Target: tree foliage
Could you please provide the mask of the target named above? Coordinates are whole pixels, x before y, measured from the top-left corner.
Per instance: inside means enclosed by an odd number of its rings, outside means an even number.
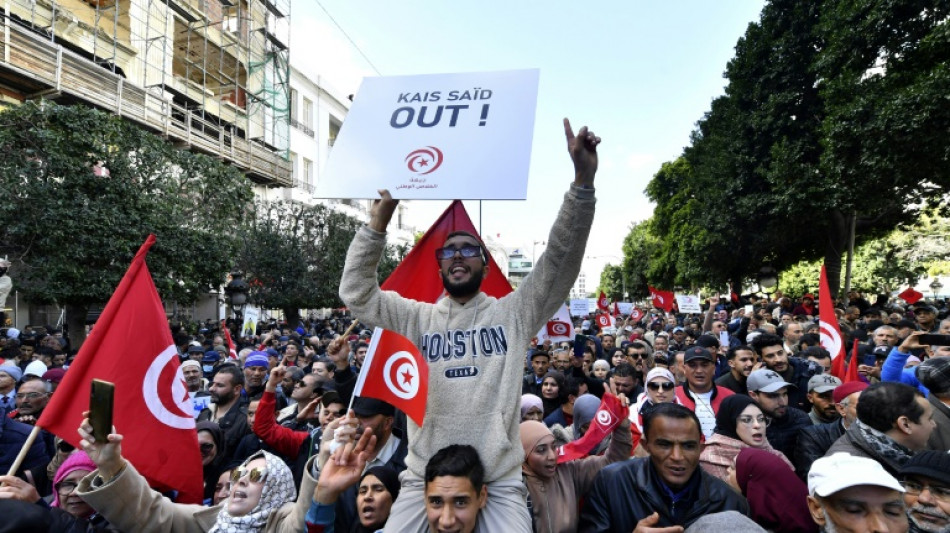
[[[765,7],[758,22],[750,24],[726,70],[727,89],[700,121],[681,157],[662,166],[645,191],[657,205],[650,229],[661,249],[644,270],[652,284],[666,285],[742,283],[766,263],[781,270],[804,260],[824,259],[835,291],[852,218],[856,218],[859,244],[886,234],[893,228],[916,220],[921,210],[933,204],[950,190],[950,43],[950,3],[945,0],[893,0],[873,3],[859,2],[772,0]]]
[[[5,194],[0,206],[0,254],[8,255],[13,263],[11,273],[17,289],[35,303],[58,303],[74,310],[69,318],[77,344],[87,306],[108,300],[135,253],[151,232],[158,238],[147,259],[161,297],[187,304],[222,283],[237,246],[233,230],[243,222],[244,206],[253,198],[250,182],[236,169],[208,156],[178,149],[166,141],[114,115],[83,106],[63,106],[48,102],[29,102],[0,114],[0,185]]]
[[[291,323],[295,323],[301,309],[343,306],[337,295],[347,249],[361,223],[356,219],[322,205],[308,205],[292,201],[257,202],[250,221],[241,231],[242,245],[237,264],[245,273],[251,288],[250,301],[255,306],[283,310],[286,318]],[[384,280],[407,252],[405,247],[388,246],[377,271]]]

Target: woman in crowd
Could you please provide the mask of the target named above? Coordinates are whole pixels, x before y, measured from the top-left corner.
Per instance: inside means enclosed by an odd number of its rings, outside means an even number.
[[[645,381],[645,392],[638,397],[636,403],[630,410],[630,420],[637,433],[642,433],[642,415],[658,403],[676,402],[675,389],[675,379],[672,373],[667,369],[658,367],[652,369],[647,373]]]
[[[748,396],[736,394],[723,400],[716,416],[716,426],[713,436],[707,440],[700,458],[700,464],[706,472],[722,480],[726,480],[728,468],[734,464],[736,457],[743,448],[752,447],[774,454],[793,470],[793,466],[785,455],[771,447],[766,436],[766,429],[769,422],[755,401]]]
[[[533,394],[523,394],[521,400],[521,421],[523,422],[527,420],[542,421],[543,419],[543,403],[541,398]]]
[[[521,439],[525,454],[525,461],[522,466],[525,483],[528,489],[536,532],[550,533],[575,532],[578,526],[578,502],[589,490],[597,473],[608,464],[624,460],[630,457],[631,441],[629,421],[625,420],[614,429],[605,455],[587,457],[558,464],[554,435],[544,424],[532,421],[521,422],[520,431]],[[626,405],[626,398],[620,400]]]
[[[316,482],[307,466],[299,497],[296,502],[293,477],[289,468],[279,457],[263,451],[251,456],[232,473],[228,498],[212,507],[174,503],[148,487],[144,478],[121,455],[121,434],[110,434],[105,442],[96,442],[88,419],[84,419],[79,429],[82,447],[97,466],[97,470],[83,479],[77,490],[82,498],[120,530],[144,533],[171,531],[187,533],[226,532],[273,533],[297,533],[304,530],[306,512],[314,495]]]
[[[609,359],[610,363],[612,369],[616,368],[620,363],[626,362],[626,358],[623,352],[623,350],[618,347],[612,349],[609,355]]]
[[[780,457],[763,449],[747,447],[741,450],[736,457],[735,466],[728,469],[727,482],[747,498],[750,509],[750,518],[765,529],[774,533],[817,533],[820,529],[812,519],[806,502],[808,491],[806,486]]]
[[[549,370],[545,375],[542,381],[541,396],[543,407],[543,414],[542,419],[546,417],[561,407],[567,399],[565,393],[565,377],[561,372],[554,370]]]
[[[591,375],[595,378],[605,381],[607,380],[610,369],[611,371],[610,363],[604,360],[596,360],[592,366]]]
[[[216,422],[209,421],[197,422],[196,427],[200,453],[202,458],[203,478],[203,498],[206,504],[212,504],[218,479],[222,472],[226,467],[226,452],[223,448],[224,444],[224,433]]]

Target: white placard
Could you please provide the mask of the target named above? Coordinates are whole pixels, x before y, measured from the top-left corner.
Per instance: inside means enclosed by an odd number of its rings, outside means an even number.
[[[570,299],[570,314],[573,316],[587,316],[590,312],[590,305],[588,299],[584,298],[585,299]]]
[[[542,344],[545,340],[549,340],[553,342],[573,341],[575,333],[570,315],[567,306],[563,304],[549,322],[555,323],[554,331],[549,333],[548,328],[548,324],[543,325],[537,336],[539,344]]]
[[[537,100],[539,70],[531,70],[365,78],[329,155],[328,161],[316,187],[315,196],[322,198],[378,198],[377,189],[388,189],[396,199],[525,199]]]
[[[680,313],[701,313],[700,299],[698,295],[682,294],[676,294],[675,296]]]
[[[256,335],[257,327],[259,323],[261,315],[261,309],[254,307],[245,307],[243,317],[244,315],[244,321],[241,332],[241,336],[249,336]]]
[[[629,316],[633,309],[633,304],[630,302],[618,302],[618,306],[619,310],[622,315]]]

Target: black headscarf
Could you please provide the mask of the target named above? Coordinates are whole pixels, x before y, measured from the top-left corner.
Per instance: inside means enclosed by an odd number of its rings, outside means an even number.
[[[216,450],[216,454],[213,460],[207,465],[203,465],[204,491],[204,499],[213,498],[217,481],[221,474],[226,468],[226,455],[224,433],[216,422],[209,421],[204,421],[196,423],[196,432],[205,431],[209,433],[215,443]]]
[[[724,399],[720,405],[718,413],[716,415],[716,425],[715,432],[724,436],[738,440],[741,440],[737,433],[737,419],[746,408],[750,405],[759,406],[751,397],[741,394],[734,394]]]
[[[360,483],[369,475],[375,476],[384,485],[391,496],[393,503],[397,499],[401,486],[398,477],[398,473],[393,469],[387,466],[375,466],[366,471],[360,478]],[[372,533],[381,529],[377,527],[366,528],[357,517],[349,531],[352,533]]]

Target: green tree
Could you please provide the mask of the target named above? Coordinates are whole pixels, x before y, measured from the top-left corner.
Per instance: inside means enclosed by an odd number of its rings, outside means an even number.
[[[621,266],[606,264],[601,273],[600,282],[598,288],[598,292],[603,291],[611,301],[623,301],[623,289],[624,285],[622,280],[623,272]]]
[[[361,223],[356,219],[322,205],[310,205],[289,201],[257,202],[251,221],[241,231],[242,246],[236,263],[245,272],[251,288],[250,301],[257,306],[282,310],[289,324],[297,324],[300,309],[342,306],[338,291],[347,249]],[[381,280],[385,279],[407,252],[407,247],[396,247],[389,245],[377,269]]]
[[[822,257],[836,292],[850,227],[854,220],[859,243],[884,235],[896,226],[915,220],[923,208],[940,200],[950,187],[950,143],[946,134],[950,126],[950,106],[946,106],[946,94],[950,94],[950,33],[945,22],[950,14],[950,3],[939,1],[894,0],[881,3],[773,0],[764,7],[760,21],[750,24],[725,72],[729,81],[725,95],[714,100],[680,159],[663,165],[647,188],[647,195],[658,204],[652,233],[663,242],[660,254],[651,260],[650,272],[666,283],[734,284],[753,275],[764,263],[782,270],[802,261]]]
[[[135,253],[150,232],[158,239],[149,254],[148,263],[160,295],[167,300],[189,303],[223,282],[225,273],[229,270],[237,243],[231,234],[243,222],[244,206],[252,200],[251,184],[239,171],[211,157],[178,149],[164,140],[116,116],[84,106],[62,106],[43,101],[27,103],[0,113],[0,186],[5,194],[0,206],[0,253],[10,256],[15,287],[31,302],[64,305],[72,343],[78,347],[84,339],[84,321],[90,305],[107,302]]]

